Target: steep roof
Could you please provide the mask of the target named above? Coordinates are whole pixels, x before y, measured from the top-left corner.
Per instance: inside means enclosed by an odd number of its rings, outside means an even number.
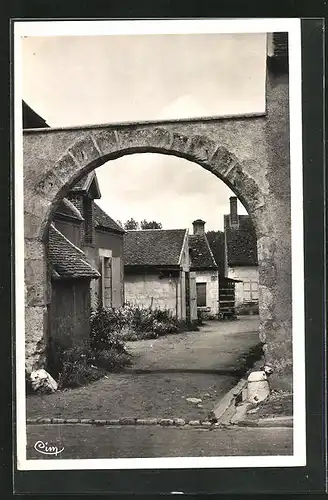
[[[69,217],[75,219],[79,221],[83,221],[84,220],[80,212],[76,206],[69,200],[67,198],[63,198],[56,212],[54,217],[61,215],[67,217]]]
[[[74,245],[59,231],[51,224],[49,231],[48,255],[53,277],[68,278],[74,279],[81,278],[98,278],[101,274],[88,263],[85,253]]]
[[[104,211],[95,203],[94,204],[94,211],[95,223],[95,227],[101,228],[124,234],[124,229],[117,223]]]
[[[253,266],[258,264],[257,247],[257,240],[255,230],[249,215],[239,215],[239,228],[230,228],[229,215],[224,215],[224,221],[225,234],[227,249],[227,264],[230,266]]]
[[[189,245],[191,252],[191,269],[217,269],[218,267],[216,263],[212,252],[209,245],[207,238],[205,234],[200,234],[196,235],[189,235]]]
[[[186,229],[178,229],[166,230],[156,229],[154,230],[135,230],[127,231],[124,236],[124,261],[126,266],[178,266],[180,262],[180,257],[187,231]]]

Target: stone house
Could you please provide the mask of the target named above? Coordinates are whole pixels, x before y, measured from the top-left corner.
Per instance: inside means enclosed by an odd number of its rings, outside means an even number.
[[[210,247],[205,231],[205,222],[200,219],[193,221],[193,234],[189,236],[189,241],[191,264],[190,270],[196,273],[197,308],[203,315],[211,317],[218,317],[219,309],[219,274],[218,267]]]
[[[225,263],[225,276],[235,280],[235,305],[237,314],[250,311],[258,312],[259,288],[259,275],[256,232],[249,215],[238,215],[237,208],[237,197],[230,197],[230,214],[224,216],[224,225]]]
[[[97,269],[100,273],[100,280],[91,282],[91,304],[94,309],[99,299],[105,307],[119,307],[123,305],[124,301],[124,290],[123,277],[124,271],[123,248],[123,240],[124,230],[109,216],[103,211],[95,201],[101,197],[95,170],[84,178],[73,187],[67,196],[68,201],[74,205],[82,216],[79,235],[80,240],[78,244],[86,255],[89,263]],[[62,221],[58,229],[65,233]],[[58,214],[55,215],[56,224],[58,225]]]
[[[125,298],[126,302],[143,307],[167,309],[178,319],[192,321],[197,320],[196,273],[191,270],[190,264],[188,230],[184,229],[165,230],[157,229],[155,230],[135,230],[127,231],[124,237],[124,276]]]
[[[48,261],[51,278],[51,299],[49,307],[50,335],[52,341],[56,341],[66,347],[88,339],[90,332],[89,323],[91,308],[96,308],[99,299],[105,307],[118,307],[123,305],[124,298],[123,291],[123,236],[124,232],[94,201],[89,205],[88,191],[93,192],[96,181],[94,178],[85,194],[75,187],[61,203],[55,214],[49,231],[48,248]],[[82,209],[78,211],[77,204]],[[83,202],[87,196],[87,203]]]

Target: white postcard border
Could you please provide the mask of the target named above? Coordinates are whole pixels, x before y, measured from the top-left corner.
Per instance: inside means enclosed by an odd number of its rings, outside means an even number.
[[[107,469],[155,469],[208,468],[275,467],[293,467],[306,465],[305,367],[304,296],[303,204],[301,66],[301,46],[300,19],[177,20],[171,20],[63,21],[54,20],[30,21],[23,21],[16,19],[14,23],[14,130],[15,150],[14,155],[15,187],[15,253],[16,383],[17,465],[19,470]],[[292,248],[293,343],[294,421],[293,437],[294,451],[292,456],[195,457],[114,459],[38,460],[26,460],[25,350],[24,291],[24,212],[22,116],[22,61],[21,38],[27,36],[88,36],[140,34],[152,34],[233,33],[260,33],[289,32],[290,151],[291,159],[290,173],[291,179]]]

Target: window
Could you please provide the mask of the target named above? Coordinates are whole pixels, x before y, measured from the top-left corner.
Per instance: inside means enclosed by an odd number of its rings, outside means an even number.
[[[206,283],[196,283],[197,301],[197,305],[198,307],[202,307],[206,306]]]
[[[244,302],[258,302],[258,283],[257,281],[249,280],[245,280],[243,284],[244,288]]]

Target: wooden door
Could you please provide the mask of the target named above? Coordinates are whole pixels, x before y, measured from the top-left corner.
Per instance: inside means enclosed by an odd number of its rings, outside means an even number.
[[[189,277],[190,273],[189,272],[185,272],[185,294],[186,314],[186,321],[189,322],[191,321],[190,314],[190,275]]]

